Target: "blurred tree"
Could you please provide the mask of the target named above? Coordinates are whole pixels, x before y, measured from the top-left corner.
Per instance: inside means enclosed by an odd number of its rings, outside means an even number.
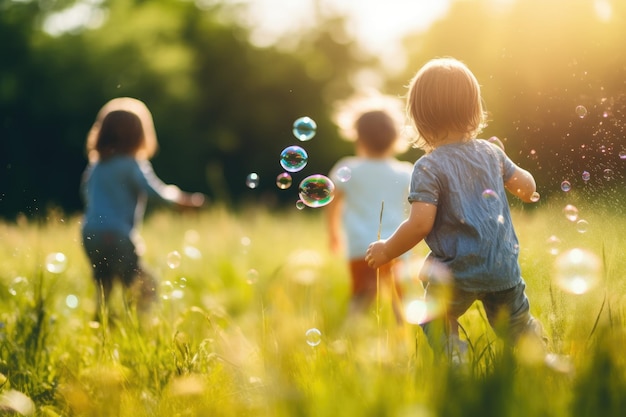
[[[305,145],[311,157],[309,165],[301,175],[326,171],[342,151],[343,142],[336,140],[337,133],[329,118],[329,102],[350,92],[350,73],[362,63],[353,43],[338,43],[332,36],[343,23],[339,18],[320,25],[313,33],[304,35],[297,53],[273,48],[256,48],[249,43],[247,30],[224,18],[224,5],[218,2],[109,0],[101,2],[67,1],[47,6],[48,2],[26,1],[22,2],[4,1],[0,2],[0,54],[13,57],[0,63],[0,152],[0,215],[11,216],[20,211],[33,216],[52,205],[71,212],[82,208],[78,192],[80,175],[85,166],[84,138],[99,108],[108,100],[117,96],[133,96],[145,101],[153,113],[161,150],[154,159],[155,169],[164,180],[179,184],[186,189],[206,192],[216,199],[235,203],[247,198],[295,201],[295,186],[287,193],[276,189],[274,178],[281,171],[278,160],[281,149],[296,142],[291,132],[291,124],[298,116],[307,115],[318,121],[318,138]],[[55,18],[73,7],[89,5],[90,18],[67,30],[43,31],[42,27],[51,28]],[[253,171],[261,175],[261,184],[254,195],[245,186],[245,176]]]

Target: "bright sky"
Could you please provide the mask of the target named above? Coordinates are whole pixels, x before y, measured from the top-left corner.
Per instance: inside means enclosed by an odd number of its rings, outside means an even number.
[[[377,54],[388,63],[390,69],[401,67],[404,63],[400,49],[400,39],[405,33],[425,31],[432,22],[442,17],[448,11],[450,0],[203,0],[209,3],[218,3],[222,2],[247,6],[249,12],[241,18],[252,30],[252,41],[260,46],[270,46],[284,34],[294,34],[313,27],[317,24],[317,16],[326,17],[339,14],[348,16],[349,34],[359,40],[365,49]],[[103,0],[81,0],[73,6],[48,18],[44,24],[44,29],[55,36],[82,26],[97,27],[105,17],[99,7]]]
[[[364,47],[390,60],[397,61],[398,57],[400,38],[407,33],[427,30],[431,23],[440,18],[448,11],[450,0],[229,0],[234,3],[247,4],[251,12],[244,18],[253,30],[253,41],[259,45],[270,45],[281,35],[314,26],[316,22],[315,16],[319,13],[323,16],[341,13],[349,17],[351,35],[360,40]]]

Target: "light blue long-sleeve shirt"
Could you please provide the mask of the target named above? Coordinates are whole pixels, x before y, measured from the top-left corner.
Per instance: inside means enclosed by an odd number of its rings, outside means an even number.
[[[164,202],[171,202],[171,188],[160,180],[154,172],[151,163],[146,160],[137,160],[131,156],[116,156],[109,159],[92,163],[86,168],[81,185],[81,192],[86,204],[83,226],[83,231],[95,231],[104,230],[118,232],[129,237],[141,222],[145,212],[146,204],[149,199]]]
[[[423,156],[415,163],[411,182],[409,202],[426,202],[437,206],[437,213],[433,228],[425,239],[431,251],[430,257],[446,265],[454,278],[455,287],[467,291],[499,291],[511,288],[522,281],[518,260],[519,244],[513,227],[504,184],[513,174],[516,168],[514,164],[501,149],[485,140],[477,139],[465,142],[443,145]]]

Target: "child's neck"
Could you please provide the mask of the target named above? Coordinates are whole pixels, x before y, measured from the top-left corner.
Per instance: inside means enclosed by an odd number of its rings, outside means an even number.
[[[450,144],[467,142],[470,138],[467,132],[448,132],[448,134],[440,140],[439,140],[434,144],[433,148],[437,148],[437,147]]]

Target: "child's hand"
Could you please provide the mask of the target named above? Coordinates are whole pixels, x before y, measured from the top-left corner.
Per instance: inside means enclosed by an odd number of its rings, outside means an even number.
[[[371,243],[367,249],[365,259],[369,267],[375,269],[380,267],[385,264],[391,260],[386,253],[385,247],[386,241],[384,240],[378,240],[378,241]]]

